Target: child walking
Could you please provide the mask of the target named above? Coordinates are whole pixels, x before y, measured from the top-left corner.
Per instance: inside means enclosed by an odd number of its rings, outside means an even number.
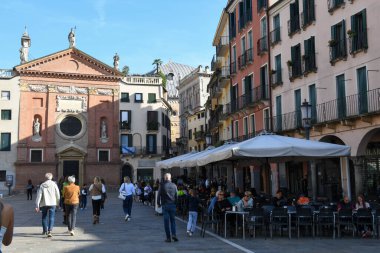
[[[188,204],[189,216],[188,214],[189,219],[187,225],[187,234],[190,236],[192,236],[195,231],[197,222],[198,210],[199,204],[200,206],[200,201],[196,194],[195,190],[191,189],[190,188],[189,194],[190,194],[188,198]]]
[[[82,210],[86,209],[87,202],[87,198],[88,192],[87,184],[84,183],[81,191],[80,202],[80,209]]]

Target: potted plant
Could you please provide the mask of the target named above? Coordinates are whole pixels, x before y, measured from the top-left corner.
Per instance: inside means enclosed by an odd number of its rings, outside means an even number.
[[[329,47],[332,47],[336,45],[337,44],[336,40],[333,39],[328,41]]]
[[[293,64],[291,60],[288,60],[287,62],[287,66],[290,67],[292,67]]]
[[[356,34],[354,31],[350,30],[349,31],[348,29],[347,34],[349,37],[350,38],[354,37]]]
[[[271,71],[270,69],[270,75],[272,75],[276,73],[276,70],[272,69]]]

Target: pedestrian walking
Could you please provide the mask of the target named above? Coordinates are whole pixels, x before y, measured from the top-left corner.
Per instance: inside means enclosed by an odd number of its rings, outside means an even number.
[[[3,244],[6,246],[10,245],[12,241],[13,237],[14,219],[14,211],[12,206],[8,204],[6,204],[1,201],[0,202],[0,228],[1,226],[0,233],[0,253],[1,251],[1,245]]]
[[[63,191],[64,187],[68,185],[68,176],[66,176],[63,181],[61,187],[62,188],[59,188],[61,193],[60,206],[62,208],[63,212],[63,222],[61,222],[65,225],[67,225],[67,221],[66,210],[64,202],[64,196]]]
[[[190,236],[192,236],[195,231],[197,222],[198,213],[198,209],[200,205],[200,201],[196,194],[195,190],[191,189],[189,190],[188,205],[188,211],[189,209],[188,217],[187,230],[187,234]]]
[[[66,213],[67,220],[68,230],[71,236],[74,236],[74,231],[76,223],[76,217],[79,204],[80,188],[79,186],[75,185],[75,177],[73,176],[69,176],[68,179],[68,185],[64,187],[64,201]]]
[[[46,181],[40,185],[36,198],[36,206],[35,208],[36,212],[42,211],[42,219],[43,235],[47,235],[47,237],[52,237],[52,231],[54,226],[56,205],[58,207],[60,198],[60,193],[58,187],[56,183],[52,181],[53,176],[52,173],[46,173],[45,175]]]
[[[166,238],[165,242],[171,242],[172,240],[176,242],[178,241],[176,234],[176,226],[175,219],[177,198],[177,186],[171,182],[171,174],[167,172],[164,176],[164,182],[160,186],[158,193],[158,206],[162,206],[164,221],[164,225],[166,234]]]
[[[124,182],[121,186],[119,190],[120,193],[125,196],[125,199],[123,201],[123,209],[125,216],[125,221],[130,221],[131,219],[131,213],[133,200],[134,190],[134,186],[131,182],[130,178],[127,176],[125,177],[124,178]]]
[[[32,185],[32,181],[33,180],[29,179],[26,187],[27,195],[27,200],[30,200],[28,199],[32,200],[32,194],[34,187],[33,183]]]
[[[101,182],[100,178],[97,175],[94,179],[93,184],[91,184],[89,188],[89,192],[91,193],[92,202],[93,214],[93,224],[99,224],[100,214],[101,205],[102,199],[102,193],[105,193],[106,191],[104,186]]]
[[[81,210],[85,210],[87,205],[87,200],[88,190],[87,185],[85,182],[82,187],[80,198],[80,206]]]

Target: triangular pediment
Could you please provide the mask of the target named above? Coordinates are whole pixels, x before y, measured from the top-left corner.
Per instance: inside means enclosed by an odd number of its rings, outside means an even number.
[[[77,48],[71,48],[49,55],[48,55],[17,66],[15,68],[21,75],[25,74],[44,75],[42,74],[49,75],[55,74],[64,75],[78,76],[101,77],[112,77],[121,78],[122,73],[108,65],[90,56]]]
[[[80,146],[73,143],[71,143],[57,148],[57,152],[58,156],[63,157],[82,157],[86,155],[86,150],[81,147]]]

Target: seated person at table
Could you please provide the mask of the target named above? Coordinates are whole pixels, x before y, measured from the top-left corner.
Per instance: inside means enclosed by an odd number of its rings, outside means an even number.
[[[279,189],[276,193],[275,197],[273,197],[272,202],[275,207],[282,207],[286,205],[287,205],[287,200],[284,196],[282,191],[280,190]]]
[[[233,206],[237,204],[240,200],[240,199],[233,190],[230,194],[230,197],[227,198],[231,205]]]
[[[310,203],[310,199],[303,194],[301,194],[297,201],[297,205],[308,205]]]
[[[212,194],[210,197],[208,209],[208,213],[211,214],[214,208],[216,201],[217,203],[219,191],[218,191],[214,194],[216,195]]]
[[[219,191],[217,197],[218,198],[215,204],[214,209],[214,213],[218,214],[219,215],[223,215],[225,211],[228,211],[232,209],[232,207],[230,203],[224,196],[224,192],[223,191]]]
[[[359,194],[357,198],[357,201],[355,206],[355,210],[362,209],[366,209],[370,208],[370,206],[368,202],[366,202],[364,196],[361,194]],[[362,238],[370,237],[372,234],[372,226],[366,226],[360,225],[359,227],[358,225],[358,230],[361,232]]]
[[[252,195],[250,191],[246,191],[242,199],[237,203],[237,207],[238,211],[244,211],[244,209],[249,208],[253,208],[254,204],[252,197]]]
[[[338,211],[342,209],[352,209],[350,210],[354,209],[354,205],[352,203],[349,199],[348,196],[344,196],[342,200],[339,202],[337,207],[338,209]]]

